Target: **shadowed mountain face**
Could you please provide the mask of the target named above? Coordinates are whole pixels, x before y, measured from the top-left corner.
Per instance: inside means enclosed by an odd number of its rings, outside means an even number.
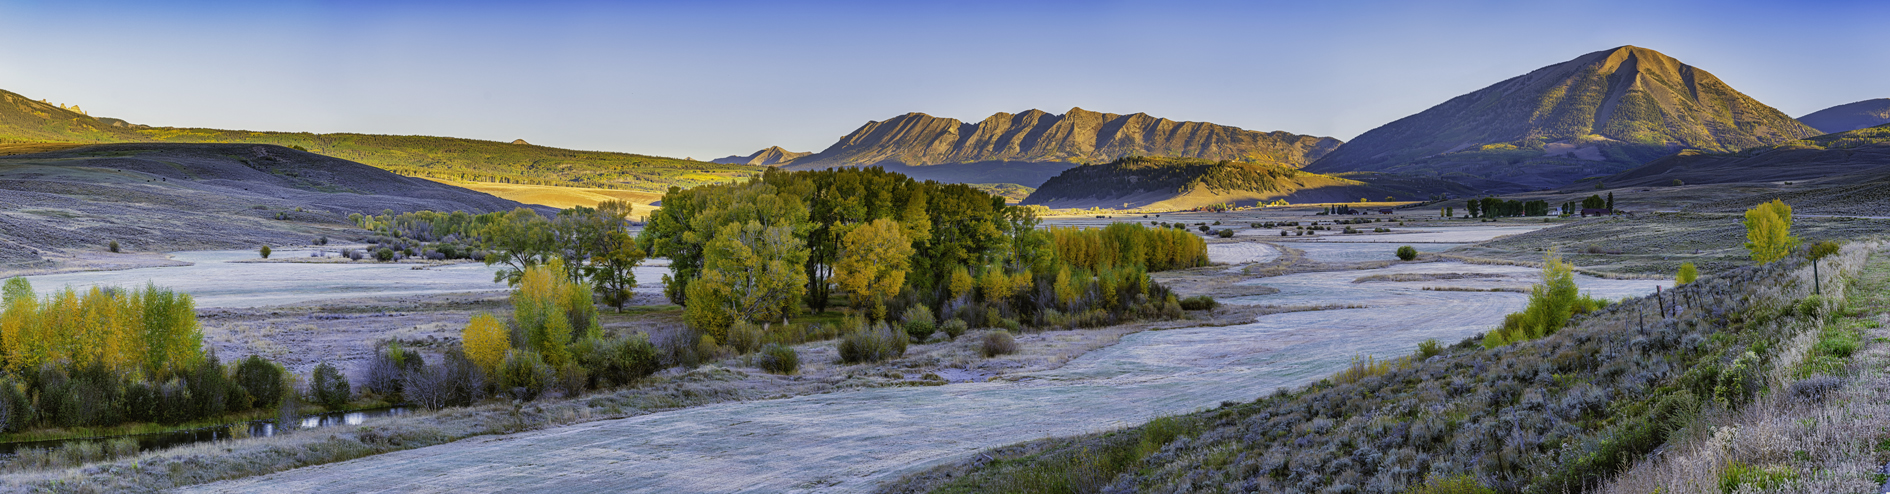
[[[1265,162],[1297,167],[1316,159],[1340,145],[1336,139],[1279,132],[1258,132],[1201,122],[1179,122],[1138,113],[1130,115],[1098,113],[1075,108],[1060,116],[1033,109],[1019,114],[999,113],[974,124],[914,112],[884,121],[869,122],[820,153],[793,161],[790,169],[816,169],[843,166],[893,165],[924,169],[938,180],[958,182],[992,182],[992,176],[1019,175],[1003,182],[1035,186],[1064,169],[1079,163],[1104,162],[1126,156],[1153,156]]]
[[[1735,153],[1712,154],[1689,150],[1651,162],[1644,166],[1604,179],[1603,183],[1612,186],[1654,186],[1673,185],[1676,180],[1685,185],[1725,183],[1794,182],[1812,182],[1846,184],[1879,179],[1890,174],[1890,124],[1793,141],[1778,145],[1748,149]]]
[[[1706,71],[1648,49],[1628,46],[1589,54],[1492,85],[1367,132],[1305,168],[1315,172],[1384,171],[1509,182],[1514,190],[1555,187],[1582,178],[1617,173],[1686,148],[1722,153],[1814,136],[1821,133],[1739,92]]]
[[[512,210],[523,205],[486,194],[417,178],[405,177],[359,163],[269,145],[136,143],[92,145],[48,152],[0,157],[0,271],[46,268],[64,252],[101,251],[108,241],[117,241],[131,251],[164,251],[307,244],[322,235],[347,235],[352,228],[346,216],[351,213],[378,214],[388,208],[400,213],[421,210],[483,212]]]
[[[1290,203],[1308,203],[1422,199],[1439,192],[1469,195],[1475,192],[1466,187],[1445,181],[1372,173],[1349,174],[1344,177],[1317,174],[1278,164],[1204,160],[1185,158],[1153,158],[1131,157],[1104,164],[1073,167],[1051,179],[1024,200],[1024,204],[1043,205],[1054,208],[1123,208],[1186,209],[1217,204],[1245,206],[1284,200]]]
[[[1826,133],[1839,133],[1882,125],[1890,122],[1890,98],[1880,98],[1835,106],[1809,114],[1799,118],[1800,122]]]
[[[712,163],[749,165],[754,166],[775,166],[784,165],[797,159],[813,154],[809,152],[791,152],[777,146],[772,146],[747,156],[732,156],[711,160]]]

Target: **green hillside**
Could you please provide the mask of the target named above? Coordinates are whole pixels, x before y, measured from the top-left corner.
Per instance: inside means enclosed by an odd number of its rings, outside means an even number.
[[[1685,148],[1722,153],[1814,136],[1821,133],[1738,91],[1711,74],[1652,50],[1629,46],[1589,54],[1492,85],[1367,132],[1305,168],[1314,172],[1382,171],[1491,180],[1517,190],[1556,187],[1578,179],[1621,172]]]
[[[725,164],[613,152],[579,151],[531,145],[444,137],[264,132],[158,127],[131,124],[117,119],[91,117],[80,112],[0,90],[0,145],[38,143],[110,143],[141,142],[270,144],[301,149],[324,155],[359,162],[407,176],[457,181],[583,187],[661,192],[673,185],[687,187],[759,174],[761,167]]]

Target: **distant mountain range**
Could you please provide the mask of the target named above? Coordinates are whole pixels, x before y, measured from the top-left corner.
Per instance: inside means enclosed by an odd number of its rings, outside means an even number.
[[[1882,125],[1890,122],[1890,98],[1880,98],[1835,106],[1809,114],[1799,118],[1800,122],[1826,133],[1838,133]]]
[[[1644,166],[1601,180],[1605,185],[1629,187],[1650,186],[1690,185],[1724,183],[1795,182],[1813,182],[1846,183],[1877,179],[1890,175],[1890,124],[1793,141],[1778,145],[1752,148],[1733,153],[1710,153],[1688,150],[1654,161]]]
[[[1141,113],[1118,115],[1074,108],[1060,116],[1034,109],[1016,114],[998,113],[974,124],[915,112],[866,124],[819,153],[797,159],[786,165],[790,169],[817,169],[847,166],[881,166],[917,177],[951,182],[1006,183],[1036,186],[1065,169],[1082,163],[1101,163],[1127,156],[1178,157],[1272,163],[1298,168],[1339,146],[1337,139],[1280,132],[1259,132],[1202,122],[1180,122]]]
[[[1450,178],[1499,192],[1551,188],[1581,179],[1618,173],[1684,149],[1721,152],[1778,144],[1823,133],[1739,92],[1710,73],[1649,49],[1626,46],[1587,54],[1570,61],[1543,68],[1452,99],[1427,110],[1366,132],[1304,168],[1319,173],[1378,171]]]
[[[735,164],[755,166],[774,166],[786,164],[800,158],[814,153],[808,152],[794,152],[788,151],[778,146],[771,146],[747,156],[732,156],[711,160],[712,163],[729,164]]]
[[[1207,160],[1188,158],[1160,158],[1128,157],[1105,164],[1074,167],[1049,180],[1024,200],[1023,204],[1062,208],[1115,208],[1188,209],[1217,204],[1249,206],[1283,200],[1289,203],[1320,203],[1395,200],[1422,200],[1440,192],[1466,196],[1476,192],[1455,182],[1373,173],[1349,174],[1343,177],[1306,172],[1283,164]]]

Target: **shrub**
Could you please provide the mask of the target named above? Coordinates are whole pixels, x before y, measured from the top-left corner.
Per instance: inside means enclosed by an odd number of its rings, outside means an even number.
[[[240,363],[235,372],[235,380],[238,387],[244,392],[249,402],[244,404],[243,409],[273,406],[280,402],[284,393],[284,370],[279,366],[256,355],[251,355]]]
[[[1685,262],[1680,266],[1676,275],[1676,287],[1692,283],[1697,280],[1698,274],[1696,266],[1691,262]]]
[[[263,245],[259,250],[260,258],[266,259],[271,255],[272,249],[267,245]]]
[[[588,339],[578,345],[577,357],[588,372],[591,387],[611,387],[627,385],[657,372],[662,366],[658,349],[643,332],[628,337],[607,339]]]
[[[1467,474],[1449,477],[1434,477],[1421,486],[1411,491],[1412,494],[1494,494],[1499,491],[1481,485],[1474,476]]]
[[[530,401],[541,395],[544,391],[556,378],[554,369],[544,362],[543,358],[536,352],[529,350],[514,350],[508,354],[499,377],[499,386],[507,396],[515,400]]]
[[[1184,310],[1211,310],[1218,308],[1219,304],[1217,300],[1207,295],[1200,295],[1184,298],[1179,301],[1180,307]]]
[[[330,409],[339,408],[347,404],[351,396],[350,385],[345,375],[338,369],[329,363],[323,362],[313,370],[309,383],[309,392],[311,401]]]
[[[968,329],[969,325],[962,319],[953,318],[945,321],[941,326],[940,329],[953,339],[963,335]]]
[[[1444,349],[1441,344],[1435,339],[1427,339],[1419,344],[1416,354],[1418,360],[1425,360],[1437,355],[1443,353]]]
[[[1018,345],[1011,333],[1005,330],[993,330],[985,334],[982,340],[980,349],[983,356],[987,358],[1014,353],[1018,352]]]
[[[395,254],[393,250],[389,248],[383,247],[374,252],[375,259],[382,262],[386,262],[394,260]]]
[[[870,327],[851,332],[843,337],[837,348],[843,363],[876,362],[904,356],[909,336],[895,331],[883,323],[875,323]]]
[[[903,315],[905,322],[904,329],[907,334],[916,341],[922,342],[929,338],[938,328],[932,312],[929,307],[919,304],[907,309]]]
[[[798,354],[791,347],[770,343],[762,348],[758,360],[758,367],[770,373],[786,375],[790,375],[798,372],[799,362]]]
[[[508,330],[496,317],[489,313],[481,313],[472,317],[468,325],[462,332],[462,346],[465,356],[489,373],[496,373],[502,364],[506,353],[511,348]]]
[[[1396,251],[1396,255],[1400,260],[1407,261],[1414,260],[1418,254],[1414,247],[1406,245],[1399,247]]]
[[[118,242],[113,240],[108,243],[108,250],[113,253],[120,253],[120,246]]]
[[[1827,240],[1816,243],[1809,250],[1806,257],[1811,260],[1820,260],[1839,251],[1842,246],[1836,242]]]
[[[1218,236],[1221,238],[1232,238],[1235,233],[1232,229],[1223,229],[1218,232]]]
[[[363,385],[364,390],[398,401],[402,399],[401,395],[406,373],[421,370],[425,365],[422,356],[404,349],[396,342],[390,342],[383,346],[369,359],[368,366]]]

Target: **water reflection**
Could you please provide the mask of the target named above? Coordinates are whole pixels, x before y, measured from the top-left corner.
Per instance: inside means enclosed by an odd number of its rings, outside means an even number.
[[[26,449],[54,449],[76,442],[103,442],[121,439],[130,439],[136,441],[139,451],[163,449],[196,443],[229,439],[237,437],[239,432],[248,437],[270,437],[282,432],[277,420],[259,420],[247,422],[220,425],[188,430],[132,435],[0,443],[0,454],[14,454]],[[327,413],[303,417],[295,421],[299,430],[349,425],[359,425],[370,419],[406,415],[410,410],[404,406],[371,410]]]

